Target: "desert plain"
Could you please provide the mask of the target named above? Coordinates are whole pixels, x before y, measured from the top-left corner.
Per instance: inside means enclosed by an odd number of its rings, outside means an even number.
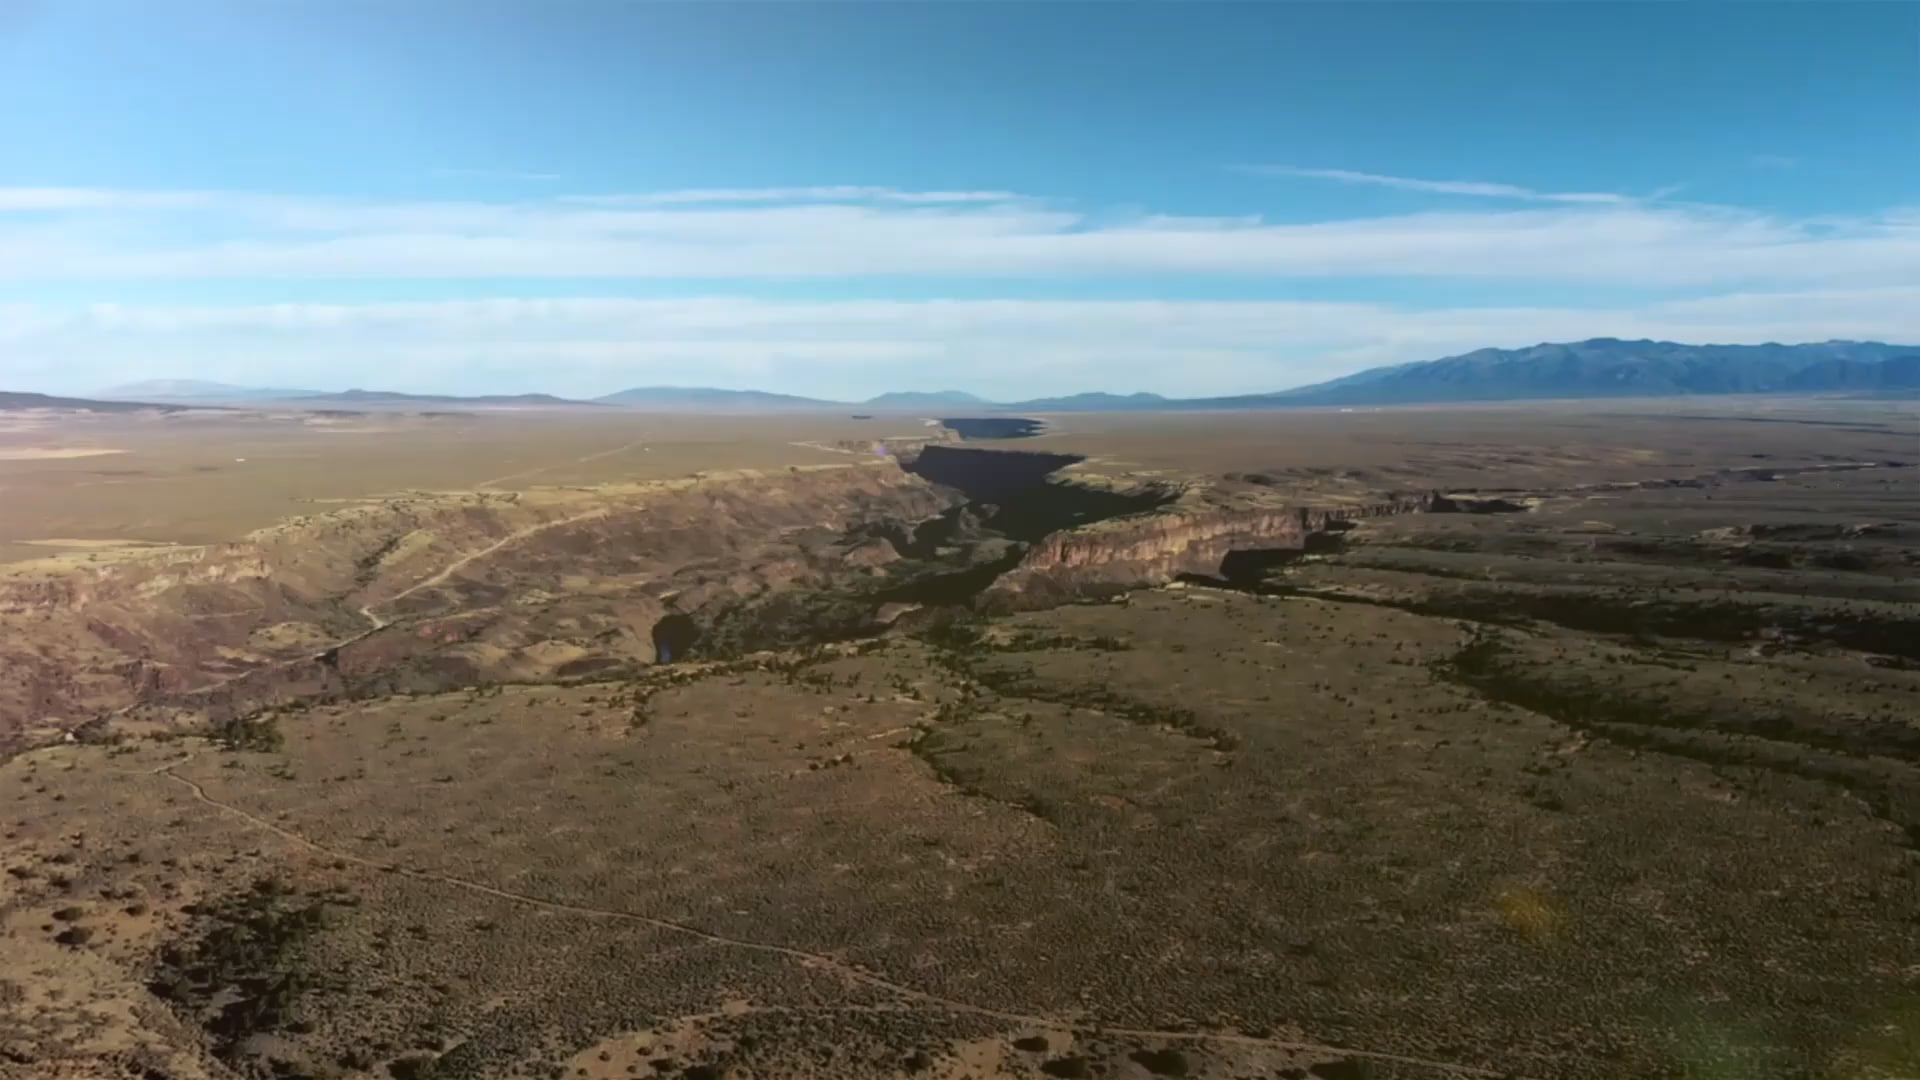
[[[0,1077],[204,1078],[657,1077],[1786,1078],[1877,1080],[1920,1074],[1920,427],[1912,403],[1733,397],[1727,400],[1057,416],[1028,438],[965,438],[933,416],[328,413],[193,410],[93,416],[6,414],[0,462]]]

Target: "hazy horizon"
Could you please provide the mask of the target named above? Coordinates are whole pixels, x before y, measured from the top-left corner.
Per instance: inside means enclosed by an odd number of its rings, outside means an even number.
[[[1409,7],[1261,6],[608,6],[574,20],[531,8],[475,6],[453,21],[424,8],[280,8],[238,16],[219,3],[11,8],[0,28],[0,141],[0,388],[80,395],[147,378],[196,378],[242,385],[590,397],[640,385],[714,386],[855,401],[885,392],[959,388],[998,401],[1102,390],[1186,397],[1279,391],[1386,364],[1594,337],[1745,344],[1853,339],[1920,342],[1920,216],[1911,189],[1920,147],[1887,136],[1907,124],[1920,8],[1901,5]],[[1022,63],[995,62],[1017,37]],[[138,99],[118,89],[138,70]]]
[[[967,395],[985,404],[1021,404],[1034,401],[1079,396],[1125,397],[1153,392],[1111,387],[1093,386],[1051,394],[1015,398],[984,395],[957,385],[909,389],[887,389],[855,397],[831,398],[789,392],[756,385],[673,384],[667,383],[617,387],[600,393],[578,396],[554,395],[538,386],[473,394],[456,391],[399,392],[384,386],[257,387],[188,378],[159,377],[95,389],[91,396],[124,399],[136,398],[141,391],[161,400],[173,396],[185,399],[204,397],[222,392],[269,391],[282,395],[334,396],[357,393],[395,393],[425,396],[548,396],[570,401],[590,402],[638,391],[743,393],[804,399],[826,405],[858,405],[874,403],[889,397]],[[1867,343],[1832,340],[1825,342],[1767,342],[1758,344],[1793,348],[1838,344],[1884,345],[1903,349],[1920,347],[1894,342]],[[1210,396],[1233,397],[1288,392],[1319,384],[1298,384]],[[1726,343],[1690,343],[1652,342],[1656,344],[1718,348]],[[1158,394],[1170,402],[1195,399],[1199,394]],[[1535,343],[1534,348],[1562,344],[1585,344],[1605,338],[1569,343]]]

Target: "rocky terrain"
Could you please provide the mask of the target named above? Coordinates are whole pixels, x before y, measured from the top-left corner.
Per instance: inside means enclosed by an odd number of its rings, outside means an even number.
[[[1024,452],[939,443],[831,467],[725,472],[656,483],[398,495],[341,506],[219,545],[97,549],[9,567],[0,579],[0,699],[13,739],[0,788],[0,1077],[289,1077],[797,1077],[1774,1078],[1891,1080],[1917,1071],[1920,743],[1909,717],[1920,694],[1920,470],[1883,454],[1884,434],[1835,432],[1819,454],[1594,456],[1551,483],[1397,485],[1249,458],[1209,474],[1120,467],[1027,440]]]
[[[341,692],[561,678],[655,659],[651,630],[666,614],[781,590],[812,573],[878,570],[897,556],[864,528],[936,515],[955,498],[890,465],[815,468],[775,474],[721,474],[694,480],[575,491],[404,496],[297,519],[225,545],[128,550],[88,562],[71,558],[9,565],[1,576],[0,731],[29,742],[115,712],[160,718],[168,707],[217,711]]]
[[[1256,488],[1238,492],[1201,482],[1080,482],[1057,475],[1077,457],[932,445],[905,449],[901,457],[777,472],[741,472],[626,487],[397,497],[302,518],[218,546],[138,548],[17,564],[0,573],[0,617],[10,629],[0,649],[0,737],[17,749],[109,717],[164,726],[303,700],[631,673],[662,658],[655,628],[674,614],[691,621],[684,655],[730,656],[871,632],[921,608],[1025,608],[1170,581],[1182,573],[1214,571],[1234,549],[1299,549],[1312,534],[1363,516],[1424,510],[1431,497],[1389,495],[1327,507],[1286,507],[1283,494]]]
[[[988,603],[997,607],[1042,606],[1114,593],[1138,586],[1164,584],[1186,574],[1218,574],[1233,559],[1259,552],[1302,552],[1320,535],[1339,532],[1366,518],[1429,511],[1444,498],[1436,494],[1387,494],[1337,505],[1284,508],[1263,500],[1222,494],[1202,488],[1190,488],[1152,514],[1134,515],[1084,527],[1052,533],[1033,545],[989,590]]]

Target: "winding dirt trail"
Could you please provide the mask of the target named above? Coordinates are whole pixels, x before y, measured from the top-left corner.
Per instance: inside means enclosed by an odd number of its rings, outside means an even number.
[[[390,625],[371,611],[371,607],[390,605],[419,591],[444,583],[461,570],[504,549],[546,531],[608,516],[610,510],[604,506],[593,510],[528,526],[513,532],[485,547],[455,559],[430,576],[390,596],[362,607],[360,611],[370,619],[383,625]]]
[[[374,608],[395,602],[424,589],[444,583],[461,570],[504,549],[545,531],[607,516],[610,512],[608,508],[601,508],[528,526],[507,535],[485,547],[454,559],[428,577],[388,597],[359,606],[356,611],[368,624],[364,629],[309,653],[268,665],[243,671],[182,693],[182,697],[197,697],[214,693],[230,685],[263,672],[285,670],[301,664],[314,662],[390,627],[414,621],[418,618],[390,619],[379,614]],[[117,710],[117,715],[126,715],[148,703],[135,701]]]
[[[729,936],[682,923],[620,910],[557,901],[499,888],[468,879],[373,860],[317,841],[209,795],[202,784],[175,771],[195,757],[191,754],[146,772],[185,787],[196,801],[318,855],[376,871],[471,892],[554,913],[629,922],[697,939],[705,945],[738,949],[786,958],[809,970],[831,974],[846,981],[884,991],[917,1005],[922,1011],[985,1017],[1020,1025],[1069,1030],[1108,1036],[1234,1045],[1365,1060],[1423,1068],[1451,1076],[1508,1080],[1534,1080],[1509,1070],[1485,1068],[1399,1054],[1318,1043],[1237,1034],[1078,1024],[1052,1017],[999,1009],[945,997],[902,984],[832,956],[779,944]]]

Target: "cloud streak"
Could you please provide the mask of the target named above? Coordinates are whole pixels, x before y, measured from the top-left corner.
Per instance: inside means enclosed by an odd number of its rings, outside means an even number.
[[[1551,205],[1275,224],[1259,216],[1107,215],[995,191],[910,191],[871,187],[728,189],[511,200],[370,202],[267,194],[0,188],[0,282],[264,279],[777,279],[834,277],[1096,279],[1124,276],[1232,275],[1281,278],[1417,278],[1703,287],[1863,284],[1920,277],[1920,213],[1900,209],[1846,218],[1797,219],[1691,204],[1654,205],[1567,194]]]
[[[1417,192],[1536,202],[1618,206],[1631,205],[1643,200],[1628,195],[1600,192],[1547,192],[1505,183],[1470,180],[1433,180],[1328,168],[1313,168],[1282,165],[1254,165],[1242,170],[1259,175],[1323,180]]]
[[[1732,208],[1528,189],[1481,181],[1430,181],[1313,169],[1327,179],[1513,202],[1453,211],[1276,223],[1256,214],[1103,211],[994,189],[915,190],[873,185],[796,186],[450,200],[360,200],[259,192],[157,191],[83,187],[0,187],[0,388],[81,392],[132,379],[189,375],[250,384],[371,385],[421,391],[543,389],[586,397],[634,384],[702,382],[859,398],[889,388],[937,388],[965,371],[972,390],[1005,398],[1100,387],[1186,395],[1279,389],[1377,364],[1430,358],[1479,347],[1606,336],[1733,342],[1853,337],[1920,342],[1920,289],[1896,283],[1920,282],[1920,211],[1898,208],[1847,217],[1789,218]],[[1062,284],[1093,294],[1124,278],[1128,290],[1202,291],[1229,277],[1243,294],[1269,282],[1347,280],[1350,293],[1418,298],[1422,283],[1470,284],[1497,297],[1513,282],[1584,296],[1587,285],[1667,298],[1619,306],[1448,306],[1370,302],[1045,299]],[[298,297],[316,282],[338,295],[380,296],[404,281],[414,295],[456,295],[485,280],[489,292],[550,293],[564,280],[597,281],[596,294],[699,281],[711,295],[692,299],[510,299],[248,305],[5,304],[5,296],[76,294],[109,299],[149,284],[220,297],[236,282],[282,282],[274,290]],[[944,292],[943,281],[1009,289],[1026,299],[905,300],[880,297]],[[869,299],[780,302],[751,294],[801,281]]]

